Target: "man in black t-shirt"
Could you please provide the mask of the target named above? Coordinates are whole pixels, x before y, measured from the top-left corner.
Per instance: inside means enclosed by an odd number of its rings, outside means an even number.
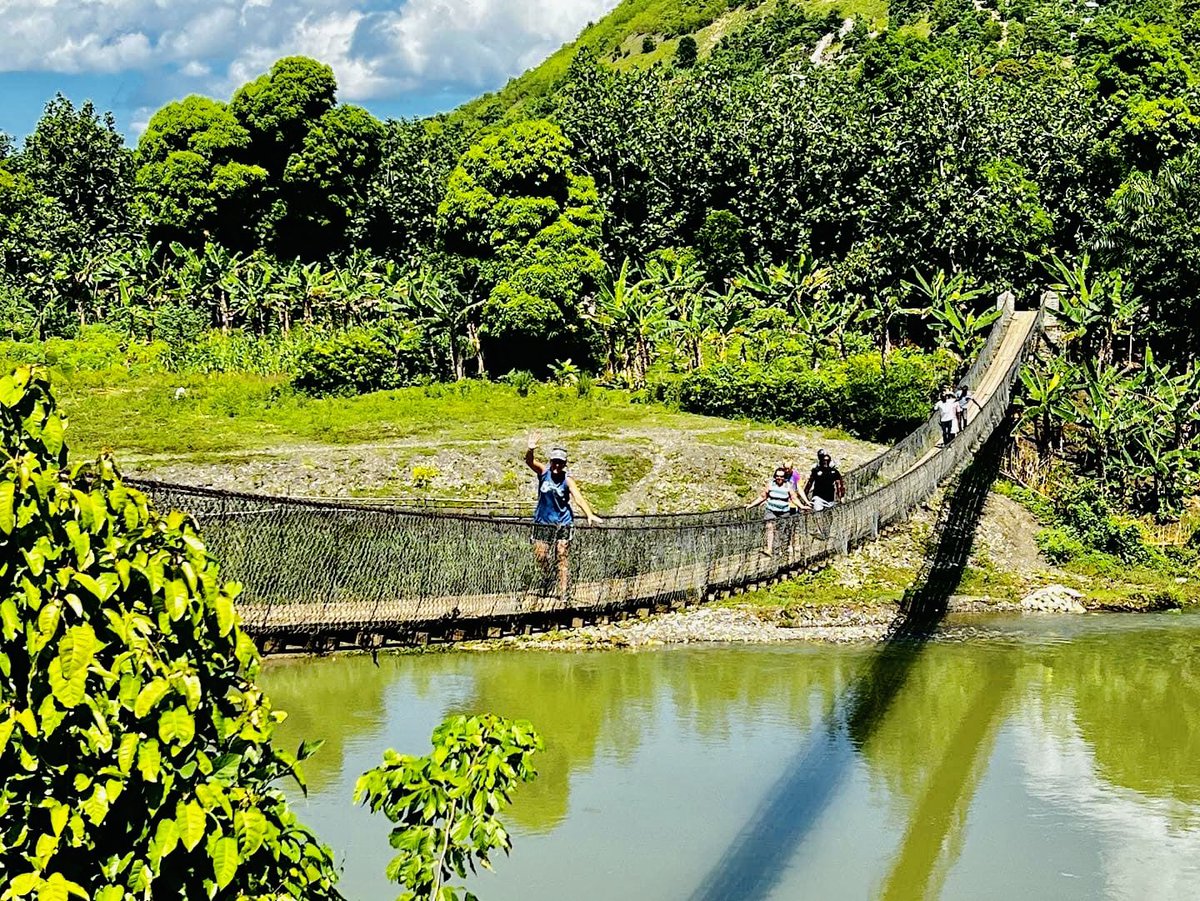
[[[845,484],[839,469],[832,462],[830,455],[823,449],[818,451],[817,464],[812,469],[805,487],[805,493],[811,500],[813,512],[818,512],[829,509],[845,497]]]

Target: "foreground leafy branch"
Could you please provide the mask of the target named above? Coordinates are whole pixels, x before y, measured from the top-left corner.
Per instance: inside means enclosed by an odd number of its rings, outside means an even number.
[[[396,825],[390,836],[392,846],[401,852],[388,865],[387,877],[408,889],[399,896],[400,901],[459,901],[459,888],[445,884],[451,877],[465,878],[468,866],[474,873],[477,863],[490,870],[489,854],[497,849],[509,853],[512,840],[497,815],[510,802],[512,790],[521,782],[531,781],[536,774],[530,763],[532,754],[543,748],[543,741],[527,721],[513,721],[494,715],[450,717],[433,732],[433,752],[423,758],[386,751],[383,764],[359,777],[354,801],[366,803],[374,813],[381,811]],[[468,891],[462,897],[470,901],[476,897]]]
[[[182,513],[159,514],[141,493],[124,486],[111,459],[69,467],[64,428],[44,373],[24,367],[0,379],[0,883],[3,901],[36,896],[41,901],[72,896],[103,901],[137,899],[339,899],[331,853],[297,823],[277,785],[281,777],[296,776],[297,757],[273,747],[270,736],[281,718],[254,683],[259,664],[255,647],[237,625],[234,585],[225,585],[192,524]]]

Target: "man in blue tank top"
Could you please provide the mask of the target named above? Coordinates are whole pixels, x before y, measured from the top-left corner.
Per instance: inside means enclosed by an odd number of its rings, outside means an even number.
[[[572,478],[567,473],[567,453],[559,446],[550,450],[547,464],[536,462],[534,453],[539,443],[538,435],[530,436],[524,462],[537,474],[538,496],[533,521],[533,541],[535,557],[540,568],[548,577],[556,562],[559,594],[565,598],[567,592],[569,573],[569,553],[573,532],[574,516],[571,503],[576,500],[590,525],[602,521],[593,511],[587,500]]]

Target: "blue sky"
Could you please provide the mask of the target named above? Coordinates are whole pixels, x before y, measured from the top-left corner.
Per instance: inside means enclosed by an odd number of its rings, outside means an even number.
[[[280,56],[303,53],[332,65],[338,78],[340,100],[361,104],[380,117],[420,115],[448,109],[484,91],[494,90],[574,37],[584,25],[614,7],[619,0],[239,0],[9,0],[3,4],[5,28],[0,36],[0,130],[21,139],[33,128],[46,101],[60,91],[78,104],[90,98],[101,110],[112,110],[131,144],[154,111],[166,103],[195,92],[227,100],[234,88],[264,71]]]

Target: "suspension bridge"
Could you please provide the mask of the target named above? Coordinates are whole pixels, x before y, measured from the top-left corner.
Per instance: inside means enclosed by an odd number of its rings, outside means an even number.
[[[270,650],[295,646],[329,649],[344,644],[375,648],[387,641],[418,644],[434,636],[456,639],[586,620],[696,602],[786,576],[878,536],[881,530],[902,520],[964,466],[1006,418],[1022,361],[1037,341],[1041,311],[1015,311],[1008,294],[1000,315],[966,377],[980,406],[963,431],[945,448],[939,447],[940,429],[935,415],[879,456],[846,473],[846,500],[828,511],[790,516],[778,530],[773,554],[764,556],[762,514],[736,508],[690,513],[610,517],[595,526],[576,525],[570,553],[570,579],[565,593],[539,568],[532,553],[529,516],[510,511],[462,512],[391,503],[321,501],[238,493],[160,482],[131,480],[161,507],[190,512],[227,577],[243,584],[238,606],[244,628]]]

